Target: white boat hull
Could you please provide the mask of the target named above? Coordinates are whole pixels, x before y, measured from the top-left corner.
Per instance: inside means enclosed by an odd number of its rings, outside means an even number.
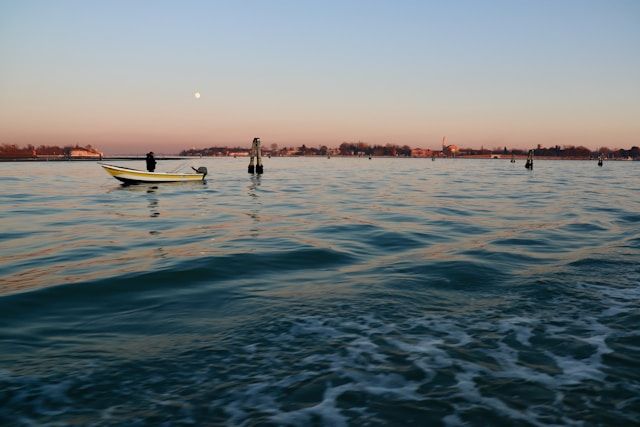
[[[181,182],[190,181],[203,181],[206,175],[205,173],[178,173],[150,172],[144,171],[118,166],[103,164],[100,165],[105,169],[105,171],[118,180],[124,183],[130,184],[145,183]]]

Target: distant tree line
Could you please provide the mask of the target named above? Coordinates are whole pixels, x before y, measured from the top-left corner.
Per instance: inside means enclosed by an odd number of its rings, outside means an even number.
[[[64,146],[64,147],[44,145],[36,146],[30,144],[26,146],[22,147],[12,144],[5,144],[0,144],[0,158],[10,158],[14,159],[25,158],[35,158],[39,156],[47,156],[70,157],[71,153],[74,149],[82,149],[91,152],[97,153],[99,152],[90,145],[82,147],[76,144],[75,146]]]
[[[598,157],[601,155],[606,158],[640,158],[640,147],[634,146],[629,149],[611,149],[607,147],[601,147],[597,150],[593,151],[583,146],[566,145],[561,148],[557,144],[555,147],[545,148],[539,146],[534,151],[534,155],[539,156],[570,157],[573,158],[593,158]]]
[[[413,149],[407,145],[400,146],[392,144],[370,146],[369,144],[360,141],[356,143],[350,142],[343,142],[338,148],[340,155],[346,156],[355,155],[391,156],[403,156],[410,157]]]
[[[280,148],[274,143],[264,149],[265,153],[275,156],[311,156],[315,155],[368,156],[397,156],[412,157],[413,149],[407,145],[400,146],[394,144],[372,145],[359,141],[357,142],[343,142],[336,148],[330,148],[325,145],[311,147],[304,144],[298,147],[284,147]],[[586,147],[570,145],[547,147],[538,146],[534,150],[534,155],[540,157],[577,158],[596,158],[600,156],[607,158],[627,158],[640,159],[640,149],[637,145],[627,149],[611,149],[607,147],[601,147],[593,151]],[[35,158],[39,156],[70,157],[73,149],[82,149],[92,152],[99,153],[90,145],[82,147],[78,145],[73,146],[69,145],[64,147],[44,145],[36,146],[30,144],[24,147],[5,143],[0,145],[0,158]],[[227,156],[238,153],[248,153],[250,148],[244,147],[214,147],[185,149],[180,152],[180,156]],[[486,149],[460,148],[457,152],[456,156],[498,155],[526,155],[529,151],[525,149],[510,149],[505,146]],[[443,154],[435,150],[433,154]]]
[[[372,155],[373,156],[411,156],[412,148],[407,145],[400,146],[391,144],[381,145],[370,145],[364,142],[344,142],[336,149],[331,149],[325,145],[321,145],[317,147],[308,146],[304,144],[298,147],[285,147],[279,148],[277,144],[271,144],[269,148],[263,148],[264,151],[273,156],[313,156],[315,155],[322,156],[334,154],[345,156]],[[226,156],[237,153],[248,153],[250,148],[242,147],[228,147],[223,147],[194,148],[182,150],[179,154],[182,156]]]
[[[408,157],[412,156],[414,149],[407,145],[400,146],[392,144],[380,145],[372,145],[359,141],[357,142],[343,142],[336,148],[328,148],[325,144],[314,148],[305,144],[298,147],[285,147],[279,148],[277,144],[271,144],[270,148],[263,148],[265,153],[275,156],[307,156],[320,155],[363,156],[399,156]],[[534,155],[541,157],[576,158],[595,158],[601,155],[607,158],[629,158],[640,159],[640,148],[634,146],[629,149],[610,149],[604,146],[593,151],[586,147],[569,145],[545,148],[539,145],[534,150]],[[505,146],[488,149],[483,147],[479,149],[467,148],[461,148],[457,150],[455,155],[460,157],[469,156],[512,155],[526,155],[529,149],[510,149]],[[180,156],[226,156],[237,153],[249,153],[249,147],[211,147],[199,149],[193,148],[180,151]],[[434,155],[450,155],[450,152],[433,151]]]
[[[232,153],[241,152],[249,152],[249,148],[243,147],[228,147],[212,147],[204,148],[200,149],[194,148],[183,150],[178,154],[181,156],[226,156]]]
[[[508,155],[512,154],[519,155],[524,155],[528,154],[528,150],[522,149],[510,149],[506,147],[499,147],[488,149],[483,147],[479,149],[467,148],[460,148],[458,151],[458,155],[475,155],[473,156],[482,155],[497,155],[495,154]]]
[[[16,145],[8,144],[2,144],[0,147],[0,157],[7,158],[28,158],[35,157],[35,147],[32,145],[28,145],[25,147],[20,147]]]
[[[542,157],[575,158],[596,158],[601,155],[606,158],[629,158],[640,159],[640,147],[634,146],[629,149],[611,149],[607,147],[601,147],[593,151],[586,147],[569,145],[561,146],[557,145],[553,147],[543,147],[540,145],[533,149],[535,156]],[[524,149],[509,149],[506,147],[498,147],[490,149],[484,149],[461,148],[457,151],[459,156],[484,155],[524,155],[528,154],[528,150]]]

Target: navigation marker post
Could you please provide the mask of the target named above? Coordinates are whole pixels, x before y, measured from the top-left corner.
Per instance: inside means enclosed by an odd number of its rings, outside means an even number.
[[[526,169],[528,169],[532,170],[533,168],[533,150],[529,150],[528,156],[527,159],[525,166]]]
[[[251,149],[250,154],[250,162],[248,168],[248,173],[254,173],[261,174],[263,173],[263,167],[261,157],[261,149],[260,144],[261,146],[260,138],[256,137],[253,140]],[[254,157],[256,160],[255,170],[254,168]]]

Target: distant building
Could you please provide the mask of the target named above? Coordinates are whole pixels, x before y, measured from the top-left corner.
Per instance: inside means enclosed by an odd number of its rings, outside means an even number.
[[[76,146],[71,148],[69,152],[69,158],[102,158],[103,153],[95,149],[90,146],[84,147],[80,147]]]
[[[434,153],[431,149],[418,148],[414,148],[412,149],[411,150],[411,157],[431,157],[435,154]]]
[[[456,156],[459,152],[459,148],[455,145],[448,145],[445,147],[443,147],[443,153],[448,156]]]

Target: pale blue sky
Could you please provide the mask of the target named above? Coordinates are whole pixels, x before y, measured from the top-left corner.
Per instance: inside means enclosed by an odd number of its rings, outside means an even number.
[[[143,151],[148,148],[169,152],[187,147],[220,144],[249,144],[253,135],[281,145],[318,144],[336,145],[346,140],[437,147],[443,134],[455,145],[527,147],[533,145],[577,144],[627,147],[640,144],[640,0],[390,1],[186,1],[0,1],[0,143],[92,143],[108,152]],[[197,101],[192,95],[197,89],[203,96]]]

